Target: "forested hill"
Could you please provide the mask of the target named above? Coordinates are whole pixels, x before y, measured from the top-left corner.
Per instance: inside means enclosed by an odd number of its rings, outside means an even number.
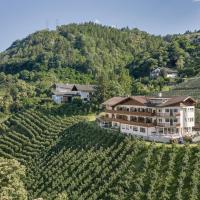
[[[165,46],[165,42],[162,38],[153,36],[135,29],[136,30],[122,29],[120,30],[113,28],[90,23],[80,25],[74,24],[58,27],[56,31],[51,31],[45,30],[37,32],[20,41],[15,41],[6,51],[1,54],[1,70],[12,73],[20,72],[21,70],[26,69],[30,71],[35,70],[46,70],[51,68],[66,67],[71,67],[81,72],[92,73],[94,74],[103,70],[108,71],[113,71],[131,64],[133,61],[137,61],[138,56],[144,57],[143,53],[148,54],[150,58],[153,51],[158,52],[161,47]],[[141,63],[136,63],[136,65],[141,65]],[[142,62],[139,58],[138,62]]]
[[[62,67],[69,67],[82,72],[96,75],[103,72],[118,73],[121,68],[128,68],[130,72],[135,78],[149,76],[149,70],[158,66],[165,67],[177,68],[181,73],[189,75],[195,75],[200,69],[199,59],[200,51],[200,37],[198,32],[194,33],[188,32],[182,35],[169,35],[165,37],[155,36],[139,30],[126,28],[118,29],[91,23],[85,23],[83,24],[71,24],[58,27],[56,31],[43,30],[30,35],[24,39],[15,41],[6,51],[0,54],[0,70],[12,74],[19,72],[25,69],[29,71],[42,71]]]
[[[30,35],[24,39],[15,41],[8,49],[0,54],[0,111],[4,113],[16,112],[25,107],[31,107],[40,104],[43,100],[51,97],[51,92],[50,88],[52,84],[60,82],[67,83],[94,84],[98,86],[94,101],[95,106],[113,96],[140,95],[145,95],[159,92],[169,90],[171,86],[182,81],[182,77],[191,77],[200,75],[200,32],[187,32],[181,35],[168,35],[164,37],[151,35],[145,32],[135,29],[124,28],[120,29],[115,28],[92,23],[86,23],[82,24],[72,24],[60,26],[54,31],[46,30],[39,31]],[[165,67],[179,70],[179,78],[175,80],[171,80],[163,75],[155,79],[150,79],[149,74],[151,70],[158,67]]]

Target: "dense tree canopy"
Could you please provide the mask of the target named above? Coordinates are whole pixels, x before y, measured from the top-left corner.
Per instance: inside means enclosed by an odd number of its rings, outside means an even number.
[[[181,35],[174,35],[166,37],[154,36],[136,29],[130,29],[126,28],[120,29],[104,26],[92,23],[85,23],[83,24],[71,24],[58,27],[56,31],[43,30],[30,35],[26,39],[16,41],[4,52],[0,54],[0,69],[5,72],[14,74],[22,71],[25,69],[29,71],[45,71],[51,69],[59,69],[63,67],[69,67],[84,73],[90,73],[94,75],[98,75],[98,73],[103,71],[110,72],[126,67],[130,69],[134,77],[148,76],[150,70],[158,66],[163,67],[167,66],[172,68],[183,69],[190,67],[192,67],[199,71],[195,64],[199,64],[197,62],[199,51],[199,33],[188,33]]]
[[[96,98],[99,103],[108,98],[115,95],[146,94],[163,90],[166,86],[170,85],[171,81],[165,77],[165,72],[156,80],[149,77],[150,72],[157,67],[166,67],[178,70],[179,78],[198,75],[200,71],[200,32],[187,32],[181,35],[168,35],[164,37],[152,35],[137,29],[131,29],[127,28],[117,29],[112,27],[104,26],[90,22],[91,23],[62,25],[53,31],[47,30],[38,31],[21,40],[16,41],[5,51],[0,54],[0,96],[2,96],[0,104],[0,109],[5,112],[19,110],[24,103],[29,105],[35,102],[40,102],[40,98],[49,98],[51,93],[49,89],[52,84],[58,82],[96,84],[98,89],[97,93],[103,95]],[[6,92],[1,92],[1,88],[6,88]],[[17,83],[14,87],[10,87],[13,83]],[[28,93],[22,91],[25,87]],[[22,97],[27,95],[26,100]],[[175,80],[176,83],[181,80]]]
[[[5,200],[12,200],[16,199],[21,200],[26,200],[28,199],[27,192],[25,188],[23,180],[24,180],[25,176],[25,167],[23,166],[17,161],[13,159],[7,159],[0,157],[0,199]]]

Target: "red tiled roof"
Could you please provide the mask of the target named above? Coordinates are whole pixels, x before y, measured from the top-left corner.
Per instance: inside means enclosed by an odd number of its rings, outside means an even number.
[[[131,96],[130,98],[139,102],[143,104],[148,103],[149,102],[149,98],[145,96]]]
[[[114,106],[121,103],[126,102],[124,101],[129,100],[131,99],[136,101],[140,103],[145,105],[149,105],[161,107],[165,107],[179,103],[183,102],[184,103],[189,98],[196,103],[196,102],[193,98],[185,96],[180,96],[174,97],[176,96],[165,98],[163,96],[163,98],[167,100],[163,103],[159,103],[161,104],[154,105],[151,103],[151,99],[161,99],[162,97],[156,97],[138,96],[132,96],[128,97],[114,97],[110,99],[109,99],[103,103],[103,105]]]
[[[113,97],[109,99],[102,104],[104,105],[113,106],[117,104],[123,100],[127,98],[128,97]]]
[[[109,99],[103,103],[103,105],[114,106],[123,102],[130,99],[137,101],[140,103],[144,104],[148,103],[149,99],[148,101],[148,97],[142,96],[131,96],[129,97],[114,97],[110,99]]]
[[[183,102],[190,98],[191,99],[195,102],[196,102],[194,99],[188,96],[189,97],[185,96],[176,96],[172,97],[167,101],[166,102],[159,105],[157,106],[162,107],[164,107],[179,103]]]

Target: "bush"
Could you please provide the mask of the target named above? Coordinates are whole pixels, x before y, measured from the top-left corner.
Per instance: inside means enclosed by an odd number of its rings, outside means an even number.
[[[178,144],[178,139],[173,139],[175,138],[171,139],[170,140],[170,144]]]
[[[184,136],[183,138],[184,142],[188,143],[192,143],[192,137],[190,136]]]

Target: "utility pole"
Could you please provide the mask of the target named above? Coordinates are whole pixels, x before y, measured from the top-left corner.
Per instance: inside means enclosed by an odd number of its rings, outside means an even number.
[[[46,29],[49,30],[49,22],[50,21],[46,20]]]

